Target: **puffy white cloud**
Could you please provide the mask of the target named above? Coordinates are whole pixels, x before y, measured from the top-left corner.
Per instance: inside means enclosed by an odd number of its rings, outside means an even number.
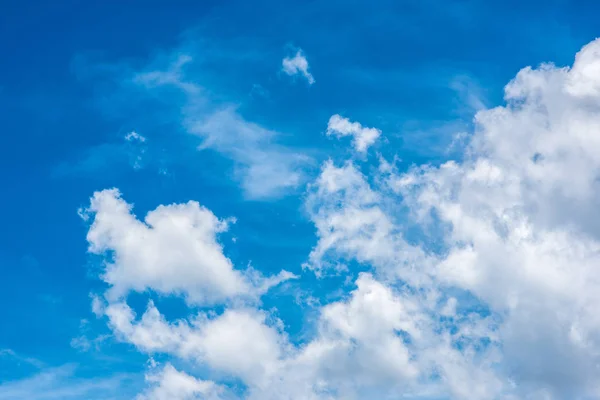
[[[407,270],[394,269],[394,274],[401,273],[405,280],[424,279],[423,275],[409,274],[411,267],[417,264],[422,271],[427,265],[427,259],[420,249],[408,245],[402,236],[401,230],[395,225],[394,221],[386,212],[386,200],[383,193],[372,189],[365,176],[350,161],[341,167],[336,167],[330,160],[323,165],[321,173],[317,179],[309,188],[306,205],[317,230],[318,243],[313,249],[305,266],[320,275],[332,269],[338,272],[345,269],[345,262],[353,259],[381,270],[390,270],[389,266],[407,265]]]
[[[435,303],[428,300],[428,295],[420,296],[409,290],[396,290],[378,281],[371,274],[361,274],[356,282],[357,287],[348,298],[325,306],[321,309],[315,336],[280,363],[280,368],[267,385],[251,388],[250,399],[324,399],[347,398],[352,399],[397,397],[401,395],[408,398],[423,399],[447,397],[465,399],[482,399],[496,398],[505,384],[493,374],[492,350],[476,347],[488,321],[474,321],[468,318],[451,323],[439,321]]]
[[[145,392],[137,396],[135,400],[217,400],[221,398],[221,394],[225,390],[211,381],[207,381],[199,380],[183,372],[176,370],[171,364],[167,364],[159,371],[150,373],[146,375],[146,381],[151,385]]]
[[[348,299],[330,304],[321,310],[315,335],[310,341],[292,351],[288,351],[276,370],[264,384],[250,386],[250,399],[316,399],[357,398],[358,394],[379,393],[400,386],[406,388],[414,385],[419,370],[410,353],[401,331],[408,336],[418,336],[412,304],[404,304],[392,291],[366,274],[357,279],[357,288]]]
[[[542,65],[539,69],[525,68],[506,86],[505,95],[508,105],[478,112],[476,119],[476,131],[462,163],[448,162],[438,168],[422,167],[404,175],[395,177],[390,181],[424,224],[433,211],[438,218],[438,224],[449,226],[444,242],[445,250],[436,269],[436,277],[441,284],[457,287],[475,294],[502,320],[498,333],[503,349],[502,366],[517,384],[519,393],[547,393],[547,398],[558,399],[599,395],[598,366],[600,359],[600,322],[594,310],[600,305],[600,231],[595,215],[599,205],[600,147],[600,121],[596,87],[599,79],[600,41],[595,41],[581,49],[572,68],[558,68],[552,65]]]
[[[363,127],[359,122],[352,122],[347,118],[345,118],[337,114],[335,114],[329,118],[326,134],[329,136],[334,136],[338,137],[351,136],[353,137],[353,145],[356,151],[361,152],[366,152],[368,148],[374,143],[381,134],[380,129]]]
[[[576,97],[598,97],[600,94],[600,48],[596,40],[585,46],[577,53],[574,64],[569,73],[566,84],[566,91],[570,94]]]
[[[323,167],[322,172],[316,181],[312,186],[307,199],[307,206],[317,229],[319,241],[309,256],[309,262],[305,265],[320,274],[327,267],[334,267],[338,269],[344,266],[337,263],[343,259],[339,255],[346,255],[348,259],[355,257],[361,261],[372,262],[374,258],[387,258],[392,247],[385,244],[390,240],[391,223],[378,206],[380,196],[371,189],[360,172],[350,162],[341,168],[336,168],[330,160]],[[332,258],[326,256],[333,252]]]
[[[108,293],[109,300],[114,301],[124,296],[131,290],[141,292],[150,289],[162,294],[183,295],[189,303],[204,304],[223,302],[231,298],[241,296],[254,296],[268,289],[269,284],[276,284],[292,275],[285,273],[278,278],[266,281],[255,273],[248,277],[234,268],[231,262],[223,253],[223,249],[216,236],[226,230],[231,220],[220,220],[209,210],[192,201],[187,203],[161,206],[147,214],[143,222],[139,220],[132,213],[132,207],[122,199],[118,190],[112,189],[95,193],[84,216],[93,218],[87,237],[90,253],[109,255],[102,278],[111,287]]]
[[[210,317],[204,314],[197,315],[189,321],[181,320],[169,323],[151,301],[141,318],[137,321],[134,313],[126,303],[117,303],[109,305],[106,310],[110,325],[121,340],[131,343],[143,351],[149,353],[166,353],[207,365],[212,368],[242,379],[249,384],[259,384],[276,369],[285,344],[285,338],[278,333],[277,329],[266,324],[267,315],[263,312],[252,309],[228,309],[219,317]]]
[[[369,274],[362,274],[356,282],[357,288],[348,300],[327,305],[321,311],[319,336],[311,346],[328,347],[327,354],[321,354],[321,367],[329,370],[335,380],[342,381],[338,385],[373,385],[383,382],[398,384],[402,381],[410,380],[418,376],[419,370],[411,356],[408,346],[401,334],[405,334],[407,338],[418,338],[420,333],[416,325],[418,318],[414,312],[419,310],[407,299],[401,299],[393,294],[391,290],[375,280]]]
[[[288,75],[292,76],[298,74],[302,74],[306,79],[310,85],[315,84],[315,79],[309,71],[309,65],[307,60],[302,50],[298,50],[294,56],[295,57],[285,57],[282,61],[282,70]]]

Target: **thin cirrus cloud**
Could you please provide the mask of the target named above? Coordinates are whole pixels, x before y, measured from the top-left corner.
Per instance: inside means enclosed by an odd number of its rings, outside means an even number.
[[[124,395],[135,395],[126,387],[133,382],[133,376],[126,374],[119,374],[105,378],[85,377],[77,377],[78,366],[71,364],[42,370],[30,377],[14,381],[6,380],[0,383],[0,399],[5,400],[27,399],[34,400],[76,400],[84,398],[92,400],[99,400]]]
[[[291,76],[299,75],[303,76],[310,85],[314,84],[315,80],[313,76],[309,71],[309,64],[302,50],[298,50],[293,57],[285,57],[282,61],[282,71],[288,75]]]
[[[178,55],[171,64],[164,69],[154,69],[136,73],[132,80],[137,85],[148,90],[153,90],[170,87],[178,89],[184,98],[176,117],[181,119],[181,126],[189,133],[201,137],[203,141],[199,150],[214,150],[233,161],[235,177],[241,184],[247,197],[254,199],[265,199],[280,196],[300,186],[306,180],[304,168],[312,162],[310,157],[299,151],[293,150],[278,142],[279,133],[247,120],[238,111],[238,106],[228,104],[220,105],[214,104],[206,94],[206,90],[185,74],[184,67],[194,61],[190,55]]]

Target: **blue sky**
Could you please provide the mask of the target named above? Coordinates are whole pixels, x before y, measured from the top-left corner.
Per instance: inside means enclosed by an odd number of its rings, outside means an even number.
[[[460,399],[465,398],[596,398],[600,384],[592,375],[600,353],[599,326],[590,313],[599,300],[596,295],[598,228],[593,221],[598,193],[594,106],[597,96],[596,3],[557,1],[540,2],[428,1],[171,2],[2,2],[0,17],[0,96],[2,215],[4,228],[0,232],[0,399],[29,399],[370,398]],[[149,331],[167,330],[189,345],[144,342],[142,314],[155,307],[166,323]],[[231,348],[248,348],[251,360],[237,360],[208,334],[215,328],[234,343],[247,317],[250,334]],[[372,341],[406,348],[406,361],[380,359]],[[309,348],[324,344],[342,346],[332,355],[307,362]],[[369,293],[381,302],[373,311],[391,304],[385,319],[369,314]],[[441,332],[448,332],[448,348],[432,348]],[[190,325],[190,335],[172,333],[178,320]],[[435,351],[451,355],[443,362],[429,357]],[[153,209],[158,222],[139,223]],[[220,388],[217,394],[200,387],[208,381]],[[529,231],[531,243],[510,239]],[[369,134],[376,135],[362,148],[356,143]],[[381,337],[362,332],[371,324]],[[532,319],[530,332],[517,328]],[[125,321],[129,308],[139,317]]]

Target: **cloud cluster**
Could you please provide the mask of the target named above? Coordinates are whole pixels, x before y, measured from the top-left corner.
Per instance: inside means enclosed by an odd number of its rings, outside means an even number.
[[[600,264],[600,232],[594,216],[598,206],[600,159],[598,154],[600,119],[595,88],[600,80],[597,67],[600,63],[600,41],[593,41],[577,54],[573,68],[560,68],[547,64],[537,69],[525,68],[505,87],[506,106],[479,112],[476,117],[476,131],[462,163],[448,162],[438,168],[420,167],[406,174],[390,177],[389,185],[403,197],[420,223],[447,227],[444,237],[444,250],[434,270],[440,285],[458,288],[476,296],[502,321],[496,333],[502,344],[502,365],[507,375],[518,383],[520,392],[537,391],[546,393],[547,398],[575,398],[599,395],[598,367],[600,322],[593,311],[599,304]]]
[[[358,274],[354,289],[340,300],[321,306],[310,336],[301,344],[292,344],[275,312],[262,310],[257,299],[272,280],[262,277],[252,279],[225,257],[216,236],[229,224],[195,202],[159,207],[139,222],[116,189],[94,194],[86,215],[92,220],[88,236],[91,252],[107,256],[104,280],[109,286],[101,311],[118,337],[150,355],[164,353],[242,382],[246,390],[240,396],[247,399],[364,399],[369,398],[551,400],[599,398],[600,322],[600,225],[595,217],[600,199],[600,41],[591,42],[578,53],[572,68],[559,68],[549,64],[521,70],[505,89],[506,105],[477,112],[474,131],[460,161],[448,161],[438,166],[422,165],[403,171],[384,160],[366,175],[355,161],[337,165],[327,160],[314,182],[307,187],[306,206],[318,238],[305,267],[321,276],[346,273],[352,278],[354,264],[369,271]],[[171,399],[218,398],[225,395],[220,384],[186,375],[167,364],[161,372],[149,376],[150,388],[140,399]],[[182,296],[191,304],[222,304],[225,309],[217,313],[191,311],[187,318],[169,322],[151,301],[139,319],[125,300],[128,291],[147,291]],[[381,133],[335,115],[329,123],[332,134],[354,136],[356,150],[364,152]]]

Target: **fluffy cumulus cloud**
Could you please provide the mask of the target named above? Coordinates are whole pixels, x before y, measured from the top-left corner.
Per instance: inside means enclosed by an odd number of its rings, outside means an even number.
[[[518,395],[535,394],[543,398],[578,398],[598,396],[599,322],[593,311],[599,304],[600,231],[593,217],[598,206],[600,159],[598,153],[600,120],[596,90],[600,77],[595,71],[600,60],[600,42],[595,40],[577,54],[573,68],[558,68],[550,64],[521,70],[505,89],[507,105],[479,112],[476,117],[476,132],[467,149],[463,163],[448,162],[437,168],[422,166],[406,174],[389,176],[390,187],[403,197],[421,224],[433,224],[445,229],[443,250],[433,271],[440,286],[454,287],[477,296],[501,321],[495,333],[503,348],[500,364],[503,374],[515,382]]]
[[[274,370],[281,355],[284,338],[280,336],[276,327],[267,325],[265,312],[252,309],[228,309],[221,315],[212,318],[204,313],[191,317],[187,320],[168,322],[155,306],[151,302],[142,317],[137,320],[134,313],[125,302],[108,305],[106,312],[110,325],[119,338],[134,345],[139,349],[150,354],[160,353],[173,354],[181,358],[208,365],[217,370],[243,379],[249,383],[260,383]]]
[[[310,85],[315,84],[315,79],[309,71],[309,64],[302,50],[298,50],[293,57],[285,57],[282,61],[282,70],[288,75],[292,76],[300,74],[305,78]]]
[[[122,298],[130,291],[144,292],[148,288],[165,295],[174,294],[183,295],[190,304],[213,304],[234,297],[255,295],[291,275],[284,272],[278,277],[265,279],[255,272],[235,270],[229,259],[223,254],[223,250],[217,238],[218,234],[226,231],[231,220],[220,220],[209,210],[192,201],[187,203],[161,206],[147,214],[142,223],[132,212],[132,207],[123,200],[118,190],[112,189],[95,193],[87,209],[82,211],[83,218],[91,218],[92,222],[87,237],[90,253],[107,255],[102,279],[111,286],[107,295],[111,301]]]
[[[212,382],[199,380],[183,372],[177,370],[170,364],[168,364],[158,372],[153,372],[146,375],[146,380],[150,386],[147,391],[137,396],[135,400],[217,400],[222,399],[221,394],[224,390]]]
[[[368,398],[554,400],[600,398],[600,224],[595,216],[600,204],[600,41],[591,42],[578,53],[571,68],[560,68],[549,64],[521,70],[505,88],[505,105],[477,112],[474,130],[459,161],[412,167],[405,171],[381,158],[379,168],[364,168],[356,160],[343,163],[325,162],[317,178],[307,187],[306,208],[316,230],[316,242],[305,263],[304,273],[317,275],[342,274],[355,278],[353,289],[342,298],[319,307],[301,344],[290,340],[275,310],[263,310],[256,299],[267,290],[269,278],[254,278],[233,266],[216,238],[229,224],[195,202],[159,207],[140,221],[115,189],[94,194],[88,211],[90,252],[107,255],[106,269],[101,278],[109,285],[101,307],[95,299],[97,312],[104,316],[117,337],[149,355],[165,354],[214,372],[217,378],[238,379],[245,389],[235,396],[247,399],[364,399]],[[168,364],[162,371],[149,373],[149,387],[139,399],[216,398],[224,393],[224,386],[178,371]],[[220,312],[206,312],[191,308],[188,317],[170,322],[151,301],[139,318],[126,302],[128,291],[149,291],[186,297],[189,304],[223,304]],[[334,115],[327,130],[338,136],[353,135],[357,151],[365,151],[381,133]]]
[[[352,122],[347,118],[345,118],[337,114],[335,114],[329,119],[326,134],[329,136],[333,136],[340,137],[349,136],[353,137],[353,145],[356,151],[365,153],[369,147],[374,144],[377,139],[381,134],[380,129],[363,127],[359,122]]]

